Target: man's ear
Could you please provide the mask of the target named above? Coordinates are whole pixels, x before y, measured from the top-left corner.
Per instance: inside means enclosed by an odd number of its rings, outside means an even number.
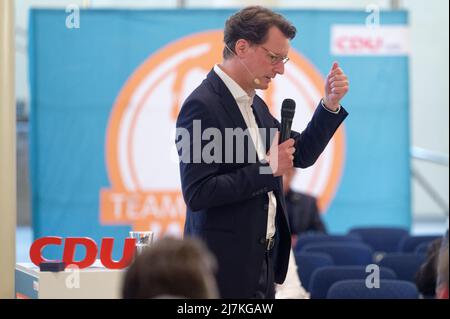
[[[238,39],[240,40],[236,41],[235,48],[236,55],[239,57],[242,57],[246,55],[248,51],[249,47],[249,43],[247,40],[243,39]]]

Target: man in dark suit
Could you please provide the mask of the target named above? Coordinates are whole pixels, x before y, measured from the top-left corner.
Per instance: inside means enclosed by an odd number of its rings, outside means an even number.
[[[296,172],[296,168],[292,168],[283,175],[283,188],[285,195],[286,205],[289,221],[290,229],[293,236],[297,236],[303,233],[311,232],[326,233],[326,228],[321,218],[317,203],[317,198],[313,196],[300,192],[296,192],[291,189],[291,184]]]
[[[347,114],[339,102],[348,90],[348,79],[336,62],[327,78],[324,97],[320,102],[308,126],[302,134],[292,131],[290,139],[278,145],[278,132],[274,137],[273,132],[280,129],[280,123],[272,116],[263,100],[255,94],[255,89],[267,89],[272,78],[279,74],[283,74],[291,39],[295,36],[296,28],[280,15],[266,8],[256,6],[242,9],[227,20],[224,32],[223,62],[215,67],[184,102],[177,120],[177,147],[180,157],[180,173],[183,196],[187,206],[185,236],[194,236],[202,239],[216,256],[218,263],[217,280],[221,298],[274,298],[274,282],[280,283],[284,281],[288,265],[291,243],[281,177],[285,171],[293,167],[308,167],[315,162]],[[242,152],[239,144],[247,151]]]

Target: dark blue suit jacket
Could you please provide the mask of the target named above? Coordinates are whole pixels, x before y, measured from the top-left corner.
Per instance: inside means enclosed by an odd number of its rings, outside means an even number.
[[[194,131],[194,120],[201,120],[201,131],[211,127],[218,129],[225,138],[225,128],[234,128],[248,129],[236,102],[228,89],[216,73],[212,70],[207,77],[191,94],[184,103],[177,120],[177,127],[189,132],[189,139],[177,135],[177,146],[190,146],[190,152],[180,163],[180,172],[183,196],[187,206],[187,213],[185,227],[185,236],[194,236],[203,240],[216,257],[218,262],[217,279],[221,298],[251,298],[255,293],[265,253],[265,242],[267,226],[268,202],[268,192],[273,190],[277,200],[276,225],[276,242],[273,253],[274,259],[275,281],[280,284],[284,281],[287,270],[291,245],[291,239],[282,187],[282,180],[270,174],[260,174],[259,168],[267,164],[251,161],[247,153],[241,162],[234,156],[232,162],[226,160],[225,150],[227,142],[212,138],[201,142],[201,148],[207,146],[210,152],[211,142],[216,148],[212,153],[223,161],[207,163],[194,154],[194,136],[200,134]],[[303,133],[292,132],[291,137],[296,140],[294,166],[305,168],[313,164],[324,149],[338,127],[348,114],[342,107],[339,114],[333,114],[318,106],[310,123]],[[279,128],[280,124],[270,113],[268,107],[260,97],[254,96],[253,109],[259,128]],[[256,151],[253,145],[245,138],[244,148],[250,147],[249,155]],[[266,135],[266,151],[270,146],[270,134]],[[180,156],[183,150],[179,148]]]

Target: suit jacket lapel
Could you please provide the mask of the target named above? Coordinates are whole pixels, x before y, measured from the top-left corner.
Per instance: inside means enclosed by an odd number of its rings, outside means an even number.
[[[239,127],[245,130],[248,128],[237,104],[231,93],[223,82],[215,72],[212,69],[207,76],[207,78],[216,92],[223,98],[220,101],[226,112],[232,120],[235,127]]]
[[[245,130],[248,128],[237,104],[231,93],[223,82],[215,72],[212,69],[207,76],[207,79],[212,86],[215,92],[223,98],[220,101],[226,112],[232,120],[235,126],[235,127],[239,127]],[[263,128],[266,130],[265,139],[265,147],[266,153],[269,149],[271,144],[271,139],[270,132],[269,128],[274,127],[273,123],[267,121],[267,117],[265,117],[266,110],[267,106],[256,96],[253,103],[253,110],[259,128]]]
[[[258,99],[255,97],[253,105],[253,111],[259,128],[263,128],[265,131],[265,147],[266,153],[269,149],[271,144],[270,128],[273,126],[272,123],[266,123],[268,122],[264,120],[267,118],[263,115],[266,111],[264,109],[268,107]]]

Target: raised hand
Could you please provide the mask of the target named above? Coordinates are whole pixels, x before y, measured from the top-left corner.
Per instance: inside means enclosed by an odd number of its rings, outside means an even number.
[[[334,111],[338,110],[341,100],[349,90],[349,82],[347,77],[343,71],[339,66],[337,62],[334,62],[330,72],[327,77],[325,87],[325,97],[322,99],[326,107],[331,110]]]

